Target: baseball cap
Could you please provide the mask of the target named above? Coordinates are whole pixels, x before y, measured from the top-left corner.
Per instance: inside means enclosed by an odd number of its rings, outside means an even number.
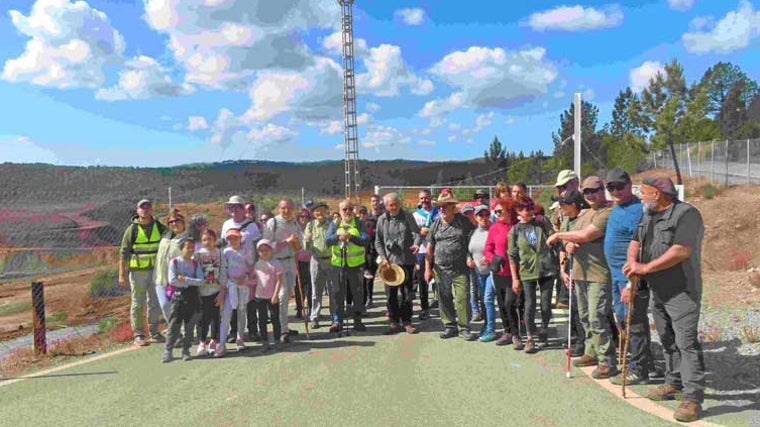
[[[184,232],[178,236],[178,244],[180,248],[184,246],[185,243],[189,241],[194,242],[195,242],[195,238],[189,233],[188,232]]]
[[[152,206],[152,204],[151,200],[147,199],[142,199],[137,203],[136,207],[139,208],[144,204],[148,204]]]
[[[479,190],[475,191],[473,198],[477,198],[479,196],[484,196],[487,198],[489,197],[489,193],[486,190],[482,189],[477,189]]]
[[[485,211],[489,213],[490,213],[490,211],[487,205],[481,205],[483,204],[476,206],[474,209],[474,214],[477,215],[481,212]]]
[[[589,189],[597,189],[603,187],[603,183],[601,179],[597,176],[592,175],[585,178],[582,183],[581,188],[582,190]]]
[[[619,168],[613,168],[607,172],[606,177],[606,181],[609,185],[609,183],[628,183],[632,181],[629,175],[626,171]]]
[[[649,178],[645,178],[642,183],[649,186],[657,188],[661,192],[672,196],[677,197],[678,193],[671,179],[666,177],[651,177]]]
[[[240,230],[236,228],[232,228],[228,230],[227,231],[225,235],[225,239],[230,237],[231,236],[235,236],[240,237],[242,236]]]
[[[556,187],[565,185],[565,184],[573,179],[578,179],[577,174],[572,170],[567,169],[559,172],[558,177],[557,175],[557,180],[554,186]]]
[[[566,192],[564,196],[559,198],[558,201],[561,204],[573,204],[577,206],[581,206],[584,202],[583,195],[579,191],[575,190],[570,190]]]
[[[472,212],[474,212],[475,208],[471,205],[467,204],[468,205],[464,205],[461,209],[461,213],[464,214]]]
[[[257,249],[261,247],[262,246],[267,246],[271,248],[273,247],[271,241],[267,239],[260,239],[256,245],[256,247]]]

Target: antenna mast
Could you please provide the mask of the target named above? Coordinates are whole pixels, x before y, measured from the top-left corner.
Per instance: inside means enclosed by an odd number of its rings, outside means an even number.
[[[350,199],[353,192],[358,192],[360,186],[358,164],[358,134],[356,114],[356,102],[354,56],[352,4],[355,0],[337,0],[342,10],[341,16],[342,22],[342,46],[344,79],[343,102],[344,112],[345,180],[345,197]]]

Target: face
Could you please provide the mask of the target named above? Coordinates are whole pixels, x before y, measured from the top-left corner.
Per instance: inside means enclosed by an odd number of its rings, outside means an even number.
[[[278,204],[278,209],[279,213],[284,219],[289,220],[293,219],[294,215],[294,207],[292,203],[288,201],[284,200]]]
[[[235,249],[239,249],[241,245],[241,236],[231,235],[226,237],[227,242],[231,247]]]
[[[476,220],[478,225],[485,228],[486,227],[491,224],[490,223],[490,212],[486,210],[483,210],[476,215]]]
[[[571,190],[577,190],[578,188],[578,184],[577,180],[573,179],[562,185],[554,187],[557,189],[558,193],[560,196],[564,196],[566,191]]]
[[[360,211],[358,215],[360,219],[365,220],[367,219],[368,215],[368,213],[364,211]]]
[[[214,248],[216,243],[216,239],[213,237],[207,234],[203,234],[201,238],[201,242],[204,247],[209,249]]]
[[[298,220],[299,224],[304,225],[308,224],[308,223],[310,220],[309,216],[305,215],[299,215]]]
[[[341,203],[339,206],[340,215],[343,220],[345,221],[349,221],[354,218],[353,208],[352,205],[345,203]]]
[[[646,209],[648,209],[650,212],[655,210],[657,206],[657,201],[659,196],[659,192],[656,188],[646,185],[641,185],[639,196]]]
[[[511,191],[511,195],[513,199],[518,199],[518,198],[526,196],[525,192],[521,186],[515,185],[513,185]]]
[[[243,204],[231,204],[226,207],[227,212],[230,216],[235,222],[240,222],[245,216],[245,210]]]
[[[370,205],[374,208],[378,206],[380,198],[374,196],[370,198]]]
[[[254,220],[256,217],[256,212],[255,207],[251,207],[247,209],[246,208],[246,213],[245,215],[247,219]]]
[[[529,221],[533,219],[534,217],[534,210],[528,207],[524,207],[517,210],[518,215],[525,221]]]
[[[316,209],[312,212],[312,213],[315,218],[316,219],[320,221],[324,220],[325,214],[325,209],[324,207],[320,207]]]
[[[396,215],[399,213],[400,209],[400,201],[394,199],[386,198],[385,203],[386,210],[392,215]]]
[[[487,206],[488,197],[489,196],[485,195],[476,194],[474,197],[475,202],[478,204],[486,204]]]
[[[186,227],[184,221],[181,219],[175,219],[168,221],[168,225],[172,231],[176,234],[178,234],[184,232]]]
[[[452,203],[442,203],[444,204],[439,204],[439,209],[442,215],[449,217],[454,215],[456,211],[456,204]]]
[[[137,212],[138,217],[143,218],[148,218],[152,217],[152,205],[149,203],[144,203],[138,207]]]
[[[561,203],[560,206],[561,211],[563,215],[564,216],[570,218],[574,218],[578,215],[579,211],[575,204],[567,204]]]
[[[608,183],[606,186],[607,191],[609,192],[611,197],[614,202],[618,204],[622,203],[626,203],[631,200],[632,196],[632,186],[630,182],[626,183],[622,182],[616,182],[612,183]]]
[[[272,254],[273,254],[272,248],[265,244],[260,245],[257,250],[259,255],[261,259],[265,260],[269,260],[272,258]]]
[[[585,188],[583,191],[584,198],[590,205],[595,206],[599,205],[604,203],[605,199],[604,187],[601,186],[597,188]]]
[[[420,192],[418,196],[418,200],[420,205],[422,205],[423,208],[428,209],[432,207],[432,198],[430,194],[426,192]]]
[[[195,251],[195,242],[190,240],[186,241],[185,241],[182,247],[182,256],[185,258],[191,258],[193,255]]]

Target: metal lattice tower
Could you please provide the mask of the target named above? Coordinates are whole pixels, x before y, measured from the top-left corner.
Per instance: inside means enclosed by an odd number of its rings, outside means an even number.
[[[345,198],[352,198],[352,192],[358,192],[360,186],[358,164],[358,133],[356,113],[356,102],[354,56],[353,27],[352,7],[354,0],[337,0],[342,10],[341,16],[342,22],[342,44],[344,79],[343,103],[344,107],[344,134],[345,156]]]

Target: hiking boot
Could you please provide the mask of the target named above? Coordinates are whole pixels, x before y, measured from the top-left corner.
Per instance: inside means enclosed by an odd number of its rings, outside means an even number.
[[[512,335],[513,350],[520,351],[524,349],[525,347],[520,337],[516,335]]]
[[[682,422],[692,422],[697,420],[700,416],[702,408],[700,403],[689,399],[684,399],[677,408],[674,412],[674,417],[677,421]]]
[[[149,345],[149,343],[145,341],[143,337],[139,335],[134,337],[134,345],[141,347],[144,347]]]
[[[236,345],[237,351],[242,352],[240,351],[244,351],[248,348],[245,345],[244,341],[242,339],[238,339],[236,342]]]
[[[599,364],[595,370],[591,374],[594,379],[605,379],[617,376],[619,372],[616,366],[612,366],[604,364]]]
[[[528,338],[525,343],[525,347],[524,351],[529,354],[532,354],[538,352],[539,350],[534,341],[532,338]]]
[[[410,322],[408,322],[404,324],[404,328],[407,334],[416,334],[419,332],[417,328],[413,326],[414,325]]]
[[[586,354],[583,354],[580,358],[574,361],[573,362],[573,366],[578,367],[585,367],[594,366],[598,365],[598,361],[597,358],[595,358]]]
[[[505,332],[501,334],[501,335],[498,339],[495,344],[498,346],[504,346],[508,345],[512,343],[512,335],[509,333]]]
[[[440,334],[439,332],[439,337],[442,339],[447,339],[457,337],[458,333],[456,328],[451,328],[447,327]]]
[[[383,333],[386,335],[391,335],[396,333],[399,332],[399,324],[395,322],[391,322],[389,325],[388,329]]]
[[[418,317],[419,317],[419,320],[422,321],[426,320],[430,318],[429,310],[422,310]]]
[[[481,333],[483,334],[479,337],[479,341],[484,342],[490,342],[496,340],[497,336],[495,332],[491,331],[487,331],[489,332]]]
[[[161,361],[163,362],[161,363],[167,363],[173,361],[174,359],[172,352],[172,350],[168,349],[166,350],[164,350]]]
[[[200,342],[196,350],[196,356],[199,357],[203,357],[207,355],[208,353],[205,342]]]
[[[626,385],[640,385],[649,383],[649,375],[640,375],[629,370],[625,377]],[[609,379],[611,383],[618,386],[622,386],[623,380],[623,375],[618,375]]]
[[[670,384],[665,383],[651,389],[647,392],[646,397],[652,400],[656,401],[673,400],[680,400],[682,395],[680,389]]]
[[[364,325],[359,317],[358,317],[354,319],[354,323],[353,328],[355,331],[361,332],[366,331],[366,326]]]
[[[155,334],[151,336],[150,341],[150,342],[157,343],[165,343],[166,341],[165,337],[163,335],[159,334]]]
[[[311,327],[312,329],[316,329],[320,328],[320,324],[319,323],[316,319],[311,322]]]
[[[283,343],[289,343],[290,341],[290,334],[284,333],[286,334],[281,334],[280,338],[280,342]]]
[[[341,326],[339,322],[333,322],[330,327],[329,330],[330,333],[336,333],[340,332]]]
[[[466,341],[474,341],[478,339],[477,334],[474,333],[469,330],[464,330],[460,332],[460,336]]]
[[[192,356],[189,349],[187,349],[182,351],[182,360],[184,361],[188,361],[192,360]]]
[[[483,320],[483,318],[480,312],[475,312],[472,317],[472,322],[478,322]]]
[[[208,345],[207,347],[207,351],[210,356],[214,356],[215,352],[216,353],[218,346],[218,345],[215,340],[211,340]]]
[[[585,345],[575,345],[571,347],[570,351],[571,353],[571,357],[575,358],[583,356],[585,353]]]

